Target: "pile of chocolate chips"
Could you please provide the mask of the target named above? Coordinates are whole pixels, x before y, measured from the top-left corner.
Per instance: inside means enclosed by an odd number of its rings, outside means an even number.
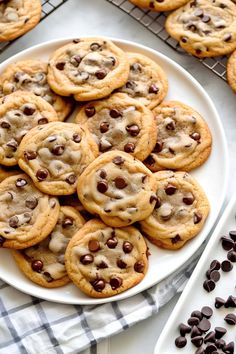
[[[214,331],[210,331],[211,325],[209,320],[213,313],[213,311],[209,306],[204,306],[200,311],[196,310],[191,313],[191,317],[187,321],[188,325],[181,323],[179,327],[180,336],[175,339],[175,344],[177,348],[181,348],[185,347],[187,343],[186,334],[190,334],[192,344],[198,348],[194,354],[215,354],[219,353],[234,354],[234,342],[226,343],[222,338],[227,331],[224,327],[215,327]],[[231,271],[234,268],[232,263],[236,262],[236,231],[229,231],[229,237],[222,235],[221,240],[222,247],[227,253],[227,259],[220,263],[218,260],[214,260],[210,263],[210,267],[206,272],[206,279],[203,284],[203,288],[208,292],[213,291],[221,276],[220,271],[227,272]],[[215,308],[218,309],[224,306],[226,308],[236,308],[236,297],[230,294],[226,300],[216,296],[215,301]],[[236,314],[230,313],[223,317],[226,323],[232,326],[236,325]]]

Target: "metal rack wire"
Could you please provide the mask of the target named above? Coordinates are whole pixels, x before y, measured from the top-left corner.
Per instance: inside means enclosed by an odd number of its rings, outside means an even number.
[[[139,22],[171,47],[183,55],[188,55],[179,45],[177,41],[169,36],[164,27],[165,21],[168,14],[167,12],[165,13],[153,12],[149,10],[142,9],[134,5],[127,0],[106,0],[113,4],[128,14],[133,18]],[[194,57],[196,60],[200,60],[204,66],[208,68],[224,80],[226,80],[226,70],[227,56],[221,56],[221,57],[198,59]]]
[[[49,15],[63,4],[69,0],[41,0],[42,6],[41,21],[47,17]],[[1,42],[0,45],[0,54],[4,52],[5,49],[11,45],[14,41],[9,41],[11,42]]]

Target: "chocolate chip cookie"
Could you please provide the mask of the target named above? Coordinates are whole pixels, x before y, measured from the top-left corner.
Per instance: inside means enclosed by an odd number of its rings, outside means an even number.
[[[78,179],[78,185],[77,190],[79,198],[85,209],[92,213],[98,214],[107,225],[115,227],[122,227],[144,219],[152,213],[156,202],[156,194],[155,196],[157,182],[152,173],[146,168],[144,164],[127,153],[114,150],[116,151],[106,152],[100,156],[87,167]]]
[[[40,20],[41,14],[41,0],[5,0],[0,2],[0,41],[9,41],[14,39],[22,35],[30,30],[37,25]]]
[[[106,97],[115,89],[122,86],[127,80],[129,72],[129,66],[126,54],[108,39],[100,38],[81,38],[70,43],[58,49],[53,53],[49,62],[48,81],[52,89],[59,94],[65,96],[73,95],[77,101],[86,101]]]
[[[227,79],[229,84],[234,92],[236,93],[236,51],[234,51],[229,58],[227,64]]]
[[[38,97],[32,93],[23,91],[18,91],[6,96],[1,100],[0,109],[0,163],[9,166],[17,165],[18,153],[18,148],[21,141],[29,130],[38,125],[49,123],[47,122],[57,121],[57,115],[52,106],[40,97]]]
[[[152,112],[142,104],[126,95],[124,94],[118,93],[110,96],[109,98],[98,101],[92,102],[84,106],[79,112],[76,118],[76,122],[80,124],[85,124],[89,129],[98,145],[100,153],[111,150],[120,150],[131,154],[135,157],[142,161],[148,156],[154,147],[156,142],[156,126]]]
[[[203,164],[207,159],[211,151],[212,141],[211,133],[205,120],[192,108],[178,101],[166,101],[154,109],[153,111],[157,127],[157,142],[154,149],[144,162],[152,171],[156,171],[165,169],[189,171]]]
[[[9,167],[1,165],[0,166],[0,182],[1,182],[8,177],[21,173],[21,171],[15,167]]]
[[[236,47],[236,5],[230,0],[216,0],[212,1],[206,0],[195,0],[187,2],[187,4],[171,13],[167,18],[165,26],[168,33],[180,43],[181,47],[191,54],[200,58],[205,57],[212,57],[229,53],[233,51]]]
[[[57,223],[51,233],[47,238],[33,246],[20,251],[13,251],[13,255],[19,267],[25,275],[35,283],[47,288],[53,288],[62,286],[66,284],[70,281],[65,268],[65,262],[64,257],[67,245],[75,233],[82,227],[85,222],[79,213],[75,209],[70,206],[65,206],[60,208],[59,218],[58,218]]]
[[[53,229],[57,221],[59,213],[59,204],[57,198],[52,197],[44,194],[39,191],[28,176],[24,174],[19,174],[7,178],[0,183],[0,247],[20,249],[32,246],[39,242],[49,235]]]
[[[141,54],[137,53],[127,53],[128,57],[130,66],[130,71],[128,79],[123,87],[117,91],[125,93],[131,97],[137,100],[146,106],[150,109],[152,109],[156,106],[163,100],[167,93],[168,87],[168,83],[166,75],[162,68],[155,62],[149,58]]]
[[[4,96],[18,90],[29,91],[42,98],[52,105],[56,112],[58,116],[58,120],[62,121],[68,116],[72,109],[73,105],[72,100],[67,98],[61,97],[54,93],[50,88],[47,82],[47,78],[48,64],[37,60],[26,60],[17,62],[8,66],[0,76],[0,96]]]
[[[77,179],[84,169],[95,159],[98,154],[98,150],[97,146],[88,130],[77,124],[58,122],[53,122],[33,128],[23,139],[19,147],[19,158],[18,162],[20,167],[31,177],[38,189],[45,193],[53,195],[63,195],[72,194],[76,191]]]
[[[154,174],[154,178],[157,180],[156,199],[156,203],[153,213],[148,217],[140,222],[142,230],[150,241],[158,246],[168,249],[179,249],[189,240],[196,236],[201,230],[205,222],[209,212],[209,205],[208,200],[202,188],[192,176],[185,172],[161,171]]]
[[[147,251],[147,247],[143,237],[139,231],[133,227],[127,227],[119,229],[110,227],[98,220],[91,220],[72,238],[66,250],[65,259],[66,268],[69,276],[76,286],[89,296],[99,298],[112,296],[122,292],[136,285],[143,279],[148,267]]]
[[[170,11],[178,8],[181,6],[185,5],[189,0],[144,0],[130,0],[130,2],[134,4],[143,8],[149,9],[152,11],[161,11],[159,12],[166,11]]]

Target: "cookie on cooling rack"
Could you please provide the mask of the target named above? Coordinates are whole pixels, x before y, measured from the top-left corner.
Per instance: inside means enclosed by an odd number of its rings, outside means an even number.
[[[136,5],[146,9],[150,9],[152,11],[156,11],[160,12],[165,11],[170,11],[178,8],[181,6],[185,5],[189,0],[128,0],[132,3]]]

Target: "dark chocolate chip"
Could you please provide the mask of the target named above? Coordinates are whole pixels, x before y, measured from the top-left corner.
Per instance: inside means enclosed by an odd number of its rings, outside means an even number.
[[[202,18],[202,22],[206,23],[210,22],[211,19],[210,16],[206,15],[205,14]]]
[[[197,327],[203,332],[207,332],[211,327],[211,323],[210,322],[207,318],[203,318],[200,322]]]
[[[200,321],[199,318],[195,317],[190,317],[187,322],[190,326],[198,325]]]
[[[69,218],[68,216],[64,218],[62,222],[62,227],[64,228],[68,228],[72,226],[73,226],[74,222],[74,219],[70,217]]]
[[[59,62],[56,64],[56,68],[61,71],[64,70],[65,64],[65,62]]]
[[[68,176],[65,181],[69,184],[72,185],[76,182],[76,178],[75,174],[72,174]]]
[[[143,273],[144,271],[145,266],[143,261],[137,261],[134,265],[134,270],[139,273]]]
[[[233,231],[233,230],[229,232],[229,234],[231,238],[235,243],[236,241],[236,231]]]
[[[48,123],[48,119],[46,118],[41,118],[38,120],[38,124],[40,125],[47,124]]]
[[[168,195],[173,195],[176,191],[177,189],[174,185],[168,184],[166,188],[165,189],[165,193]]]
[[[208,292],[210,292],[214,290],[215,288],[215,282],[211,280],[205,280],[203,284],[203,288]]]
[[[212,331],[208,333],[207,333],[205,337],[204,338],[204,343],[210,342],[215,343],[215,333],[216,332]]]
[[[197,336],[191,339],[192,344],[196,347],[201,347],[202,343],[203,345],[203,340],[202,336]]]
[[[109,123],[107,122],[102,122],[100,125],[100,132],[103,133],[107,132],[109,129]]]
[[[193,338],[197,336],[200,336],[202,333],[197,327],[195,324],[192,328],[191,333],[191,338]]]
[[[31,264],[31,266],[32,270],[33,270],[39,273],[42,271],[43,267],[43,262],[40,260],[34,260]]]
[[[88,118],[89,118],[95,115],[96,111],[94,106],[87,106],[85,109],[85,113]]]
[[[111,117],[115,119],[119,117],[122,117],[122,114],[119,110],[115,109],[111,109],[109,113]]]
[[[113,277],[110,279],[110,283],[112,290],[115,290],[121,286],[123,282],[121,278],[119,277]]]
[[[205,348],[205,349],[204,353],[207,354],[211,354],[218,349],[217,348],[213,343],[208,343]]]
[[[80,55],[77,55],[73,56],[70,60],[70,61],[74,66],[78,67],[78,66],[80,63],[82,59]]]
[[[107,181],[103,180],[105,181],[99,181],[97,184],[97,190],[101,193],[105,193],[108,189],[108,185]]]
[[[231,239],[224,236],[222,236],[221,239],[223,249],[228,251],[232,249],[234,246],[234,241]]]
[[[166,129],[169,130],[175,130],[175,123],[176,122],[172,121],[166,125]]]
[[[221,266],[220,262],[217,260],[213,260],[210,264],[210,269],[211,271],[216,270],[220,270]]]
[[[196,49],[195,52],[198,56],[199,55],[202,53],[202,50],[200,49]]]
[[[190,196],[184,197],[183,198],[183,202],[187,205],[192,205],[195,199],[193,195]]]
[[[116,177],[114,181],[115,183],[116,188],[120,189],[124,189],[127,185],[127,184],[124,178],[119,176],[117,177]]]
[[[177,348],[182,348],[186,346],[187,342],[186,338],[181,336],[177,337],[175,340],[175,344]]]
[[[230,295],[226,301],[224,306],[226,307],[224,308],[230,308],[228,307],[236,308],[236,297],[235,297],[231,295]]]
[[[194,12],[194,16],[198,17],[202,17],[203,15],[203,10],[199,8],[195,10],[197,11]]]
[[[232,263],[228,260],[226,260],[221,263],[221,267],[222,271],[227,272],[231,271],[233,267]]]
[[[211,271],[210,274],[210,279],[214,281],[214,282],[218,282],[220,278],[220,274],[219,271],[215,270],[213,271]]]
[[[142,72],[142,66],[138,63],[132,63],[134,64],[130,65],[130,70],[136,72]]]
[[[160,198],[157,198],[155,206],[155,210],[156,209],[160,208],[161,204],[161,202]]]
[[[96,51],[100,49],[101,47],[102,46],[98,43],[93,43],[90,45],[90,49],[93,51]]]
[[[99,241],[95,240],[90,240],[88,244],[88,247],[91,252],[96,252],[100,249],[100,245]]]
[[[163,147],[163,142],[161,141],[158,142],[158,140],[153,150],[153,152],[158,153],[162,151]]]
[[[207,318],[209,319],[212,315],[213,314],[213,310],[208,306],[204,306],[201,310],[202,315]]]
[[[154,203],[153,202],[158,200],[157,196],[155,195],[151,195],[150,200],[149,199],[150,203]]]
[[[17,228],[18,226],[19,220],[17,216],[12,216],[9,220],[9,226],[13,228]]]
[[[126,126],[126,131],[132,136],[137,136],[139,134],[140,130],[138,125],[134,124]]]
[[[191,313],[191,317],[195,317],[199,318],[200,321],[203,317],[201,312],[197,310],[196,310]]]
[[[39,181],[41,181],[45,180],[48,176],[48,171],[45,169],[40,169],[36,172],[36,176]]]
[[[215,327],[215,337],[216,339],[220,339],[224,336],[227,331],[225,328],[221,327]]]
[[[32,160],[36,158],[37,157],[37,153],[36,151],[28,150],[24,152],[24,158],[27,160]]]
[[[223,352],[226,354],[233,354],[234,352],[234,342],[231,342],[227,344],[223,347]]]
[[[130,89],[134,89],[135,87],[136,86],[137,86],[135,82],[133,81],[129,81],[131,80],[127,81],[127,83],[125,85],[126,88]]]
[[[188,39],[187,37],[181,37],[181,40],[183,43],[187,43]]]
[[[232,313],[228,314],[227,314],[224,319],[229,325],[236,325],[236,315]]]
[[[131,243],[128,241],[124,241],[123,244],[123,249],[124,253],[131,253],[133,249],[133,247],[132,243]]]
[[[28,184],[26,180],[22,178],[18,178],[15,183],[16,187],[17,187],[21,188],[26,186]]]
[[[107,175],[106,171],[104,170],[100,170],[99,176],[103,179],[106,179]]]
[[[100,269],[104,269],[108,268],[108,266],[106,262],[102,261],[96,266]]]
[[[157,94],[159,92],[159,88],[154,84],[152,84],[149,88],[148,92],[151,94]]]
[[[219,339],[218,341],[217,339],[215,343],[218,349],[223,349],[225,345],[225,341],[223,339]]]
[[[225,300],[219,297],[216,297],[215,300],[215,308],[219,309],[220,308],[223,306],[224,306],[225,302]]]
[[[187,334],[191,332],[191,328],[188,326],[182,323],[179,325],[179,331],[181,335],[181,336],[185,336]]]
[[[116,237],[112,237],[108,239],[106,243],[106,244],[108,247],[108,248],[112,249],[116,248],[116,247],[118,243],[118,241]]]
[[[25,202],[25,206],[28,208],[32,210],[36,208],[38,204],[38,200],[37,198],[33,196],[29,196],[26,200]]]
[[[101,80],[105,78],[107,75],[107,74],[106,70],[102,69],[101,69],[97,71],[96,71],[95,75],[97,78],[97,79]]]
[[[126,143],[124,146],[124,151],[128,153],[130,153],[134,152],[135,148],[135,144],[133,143]]]
[[[112,161],[114,164],[119,165],[123,164],[125,160],[120,156],[116,156]]]
[[[95,291],[100,292],[105,288],[106,284],[104,279],[100,278],[101,279],[97,279],[91,282],[91,284],[93,287]]]
[[[24,108],[23,113],[28,116],[33,115],[35,113],[35,109],[31,107],[26,105]]]
[[[198,212],[194,212],[193,220],[194,224],[198,224],[202,219],[202,215]]]
[[[8,122],[2,121],[0,124],[0,126],[4,129],[10,129],[11,127],[11,126]]]
[[[230,260],[232,262],[236,262],[236,251],[232,250],[228,252],[227,255],[228,260]]]
[[[179,242],[180,240],[181,242],[181,239],[179,235],[177,235],[173,238],[171,238],[172,245],[173,244],[175,244]]]
[[[87,265],[93,263],[94,259],[93,255],[89,254],[85,254],[87,255],[84,255],[80,257],[80,261],[83,265]]]
[[[51,149],[51,151],[52,153],[57,156],[60,156],[64,153],[65,147],[64,145],[57,145],[55,146]]]
[[[120,259],[118,259],[117,262],[117,266],[121,269],[125,269],[127,266],[127,264],[123,261]]]
[[[81,137],[78,133],[74,133],[73,136],[73,141],[76,143],[80,143],[81,141]]]
[[[150,154],[145,160],[144,162],[148,165],[152,166],[153,164],[154,166],[155,160]]]
[[[195,354],[205,354],[204,349],[203,347],[199,347],[196,351]]]

